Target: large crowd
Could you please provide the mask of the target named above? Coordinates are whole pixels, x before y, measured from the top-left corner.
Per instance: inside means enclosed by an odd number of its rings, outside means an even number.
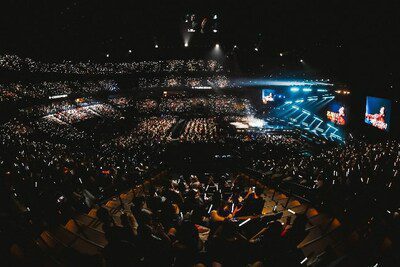
[[[117,96],[102,101],[90,98],[73,101],[62,101],[21,109],[20,118],[10,120],[0,126],[0,169],[12,193],[12,197],[21,211],[30,214],[31,224],[41,229],[63,216],[62,210],[67,206],[86,213],[95,203],[137,183],[143,183],[142,179],[153,170],[165,168],[165,153],[170,143],[185,145],[223,142],[232,146],[241,156],[237,168],[247,169],[260,173],[260,180],[272,187],[276,186],[298,197],[306,198],[319,208],[323,209],[346,222],[346,218],[356,227],[370,223],[385,215],[395,217],[399,212],[399,200],[396,196],[400,185],[400,143],[395,140],[372,142],[359,138],[349,139],[345,145],[326,144],[318,146],[295,132],[270,133],[263,131],[247,131],[227,134],[222,130],[229,120],[241,120],[254,110],[249,101],[228,96],[192,97],[167,97],[138,99],[127,96]],[[263,190],[247,188],[240,183],[240,178],[222,177],[199,181],[196,177],[184,177],[160,187],[154,188],[143,198],[135,198],[132,207],[134,226],[130,234],[121,236],[119,226],[109,219],[107,213],[98,216],[104,223],[104,228],[109,244],[104,252],[108,263],[113,264],[126,257],[114,251],[125,241],[138,250],[130,255],[142,265],[163,264],[179,266],[198,263],[209,264],[213,262],[229,266],[260,263],[270,265],[299,263],[299,251],[295,248],[305,235],[304,221],[299,216],[299,221],[283,226],[279,223],[270,223],[264,233],[256,238],[240,239],[240,229],[232,219],[237,215],[260,215],[259,204]],[[97,118],[113,120],[115,126],[105,130],[102,121],[92,120]],[[369,205],[369,210],[351,220],[364,205]],[[159,257],[152,257],[145,252],[155,250],[164,253]],[[90,127],[81,127],[83,122],[91,122]],[[230,247],[227,255],[221,247]],[[292,234],[288,230],[294,228],[296,232]],[[252,253],[238,253],[241,251],[252,251]],[[215,197],[220,194],[228,197]]]
[[[284,149],[290,152],[287,157],[283,158],[270,157],[269,153],[276,153],[276,149],[267,149],[261,145],[261,149],[266,152],[260,152],[264,156],[256,158],[252,163],[252,168],[265,172],[272,171],[280,174],[280,180],[294,182],[314,188],[320,187],[324,185],[337,186],[348,186],[354,190],[358,190],[360,186],[371,187],[378,185],[387,187],[396,184],[399,176],[400,152],[399,142],[394,140],[390,141],[375,143],[370,143],[364,140],[349,140],[345,145],[329,148],[313,155],[303,156],[305,154],[293,153],[294,149],[304,148],[304,144],[297,139],[290,137],[278,137],[276,136],[272,137],[275,141],[270,143],[283,144]],[[260,143],[253,146],[260,147]]]
[[[39,104],[20,108],[19,113],[24,116],[32,118],[53,115],[60,118],[65,117],[64,120],[70,123],[85,120],[82,118],[90,118],[100,116],[115,118],[119,117],[124,110],[131,110],[139,115],[169,115],[200,114],[206,112],[209,114],[219,116],[246,116],[254,113],[254,108],[249,100],[225,95],[220,96],[196,97],[173,97],[136,98],[131,96],[114,96],[107,99],[94,98],[92,97],[78,98],[74,100],[56,100],[46,104]],[[68,116],[73,121],[69,121]]]
[[[184,129],[182,135],[181,133],[180,140],[183,142],[197,143],[208,142],[213,142],[217,141],[218,137],[218,131],[217,124],[214,118],[195,118],[197,119],[192,119],[187,122]]]
[[[125,108],[133,106],[138,104],[139,103],[135,103],[133,99],[130,97],[113,97],[108,100],[110,104],[111,104],[120,108]]]
[[[149,157],[150,150],[157,155],[157,147],[137,149],[128,154],[124,153],[109,142],[96,143],[94,139],[88,137],[93,134],[84,132],[72,126],[64,124],[54,118],[52,119],[43,118],[32,125],[14,120],[3,124],[0,129],[0,143],[2,147],[2,152],[0,158],[0,167],[5,179],[11,183],[16,199],[30,211],[34,212],[34,219],[51,218],[52,213],[46,213],[46,209],[53,209],[57,202],[51,202],[60,197],[66,197],[74,203],[74,199],[79,207],[80,199],[75,199],[75,194],[81,194],[83,190],[88,190],[98,198],[114,193],[120,183],[127,183],[129,176],[151,169],[154,165],[153,158]],[[69,142],[65,142],[61,137],[65,138]]]
[[[337,217],[348,227],[349,231],[353,231],[362,237],[358,240],[363,240],[357,250],[362,251],[375,250],[378,243],[383,242],[384,238],[389,238],[394,244],[392,248],[395,252],[399,245],[398,232],[399,226],[400,202],[398,196],[400,189],[400,140],[370,141],[360,137],[348,140],[344,145],[328,147],[324,146],[321,150],[313,153],[306,153],[292,150],[297,146],[304,152],[304,146],[296,140],[284,138],[281,150],[273,144],[253,144],[251,149],[245,154],[249,159],[249,168],[261,174],[259,179],[263,179],[273,186],[278,186],[287,193],[310,201],[316,206]]]
[[[79,130],[53,115],[48,115],[34,122],[33,125],[34,129],[38,131],[38,133],[42,133],[47,135],[51,138],[57,140],[57,139],[66,140],[72,142],[88,140],[89,136],[88,134],[84,132]]]
[[[300,266],[303,256],[297,245],[305,238],[308,233],[306,229],[307,220],[304,215],[299,215],[293,220],[286,219],[286,224],[277,220],[279,214],[264,216],[261,223],[257,220],[235,221],[238,217],[260,218],[264,208],[263,186],[250,187],[245,176],[226,173],[222,175],[206,176],[198,178],[196,175],[180,176],[168,181],[164,180],[154,184],[143,194],[135,196],[130,207],[130,212],[121,215],[121,226],[117,224],[107,210],[103,208],[97,209],[97,216],[102,223],[108,242],[103,254],[107,266],[114,266],[127,262],[131,262],[136,266],[248,266]],[[158,257],[153,257],[156,250]]]
[[[78,103],[70,101],[62,101],[57,103],[53,103],[48,105],[40,105],[36,107],[24,108],[20,110],[20,114],[28,114],[32,117],[38,117],[43,116],[44,120],[60,123],[58,124],[73,124],[91,119],[96,117],[113,118],[115,119],[120,117],[121,113],[112,106],[108,104],[95,102],[91,102],[89,98],[83,103]]]
[[[157,111],[158,107],[158,102],[154,99],[143,99],[142,101],[138,101],[135,106],[136,110],[140,113],[142,114],[151,113]]]
[[[262,187],[251,187],[243,175],[224,174],[216,177],[206,175],[200,179],[196,175],[172,177],[163,182],[152,184],[145,194],[134,197],[128,218],[123,218],[126,214],[121,215],[122,228],[118,226],[106,210],[101,208],[97,213],[104,226],[108,242],[104,255],[107,264],[116,265],[128,261],[134,262],[138,265],[175,266],[300,266],[308,260],[303,255],[298,246],[309,233],[306,216],[298,213],[295,220],[278,220],[272,214],[264,223],[258,224],[251,219],[237,221],[237,218],[257,217],[263,213],[264,201]],[[268,149],[265,161],[260,160],[252,167],[273,173],[270,179],[281,179],[280,182],[301,182],[310,180],[313,190],[320,195],[318,201],[331,201],[325,185],[336,186],[336,202],[346,202],[348,194],[359,195],[366,210],[356,212],[350,203],[344,204],[345,213],[351,218],[353,234],[359,235],[357,248],[348,251],[347,262],[365,264],[375,262],[389,267],[399,261],[396,251],[399,245],[399,201],[392,202],[382,201],[390,194],[396,198],[399,186],[400,143],[393,140],[371,144],[364,140],[354,140],[345,145],[328,148],[311,156],[297,153],[306,148],[303,140],[279,134],[267,134],[251,138],[262,149]],[[386,206],[378,206],[378,210],[369,204],[369,200]],[[298,162],[289,157],[282,157],[286,155],[297,154]],[[381,254],[391,241],[392,249]],[[159,257],[153,257],[152,251],[160,251]],[[362,213],[361,221],[355,219],[357,213]],[[371,253],[368,257],[358,258],[366,253]],[[250,152],[255,153],[250,143]],[[341,222],[349,223],[342,217]],[[251,158],[259,158],[259,153]],[[136,252],[131,254],[122,251]]]
[[[27,82],[0,83],[0,103],[15,103],[19,101],[23,101],[27,102],[35,100],[57,99],[70,97],[93,96],[103,93],[111,95],[123,91],[114,80],[97,80],[95,81],[62,81],[52,82],[48,81],[44,82]],[[197,78],[181,77],[176,76],[174,77],[167,77],[139,78],[139,89],[169,88],[177,88],[181,87],[198,88],[222,88],[229,87],[230,83],[228,77],[221,76]],[[124,91],[129,92],[133,88],[124,88]],[[111,101],[116,101],[123,98],[117,97]],[[230,105],[230,103],[220,103],[223,105]],[[129,104],[121,102],[121,106]],[[222,98],[217,101],[227,101]],[[186,101],[194,101],[191,98]],[[238,105],[237,109],[241,108]]]
[[[118,137],[115,141],[116,145],[121,148],[126,149],[134,149],[138,144],[142,144],[167,142],[171,137],[171,129],[177,121],[175,117],[164,117],[160,118],[156,117],[153,117],[142,120],[138,125],[129,134]]]
[[[85,75],[90,74],[94,75],[101,74],[122,74],[145,73],[159,73],[164,72],[168,73],[177,72],[219,72],[223,71],[223,66],[218,62],[214,60],[174,60],[144,61],[115,63],[109,62],[104,63],[84,62],[78,62],[66,61],[49,63],[31,59],[29,58],[22,58],[16,55],[0,55],[0,69],[14,71],[26,71],[36,73],[50,73],[73,74],[80,74]]]
[[[190,111],[197,111],[204,112],[205,109],[209,114],[216,115],[222,115],[226,114],[235,115],[244,115],[251,114],[255,111],[251,104],[247,99],[240,99],[235,97],[220,95],[222,96],[196,97],[170,98],[163,98],[160,103],[159,108],[161,112],[168,113],[184,113]]]
[[[101,92],[116,93],[119,89],[115,81],[109,80],[101,80],[99,81],[91,81],[81,82],[77,81],[49,82],[27,83],[16,83],[0,84],[0,103],[5,102],[14,102],[18,100],[25,100],[48,99],[54,97],[65,97],[69,95],[79,95],[84,96],[97,94]]]
[[[224,75],[220,75],[203,77],[189,77],[178,75],[170,75],[165,77],[143,77],[139,78],[139,87],[144,88],[162,88],[179,87],[200,89],[207,88],[209,89],[214,88],[226,88],[233,87],[236,83],[231,82],[228,77]]]

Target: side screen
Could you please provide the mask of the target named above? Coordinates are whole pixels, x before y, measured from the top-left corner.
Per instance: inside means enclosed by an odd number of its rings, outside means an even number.
[[[272,89],[262,89],[262,100],[263,104],[269,104],[267,103],[273,102],[278,100],[282,100],[286,97],[285,96],[276,92],[276,90]]]
[[[267,104],[267,103],[275,101],[275,90],[269,89],[263,89],[262,92],[262,100],[263,104]]]
[[[348,109],[344,104],[335,101],[335,102],[329,104],[326,112],[326,116],[328,120],[337,125],[339,125],[343,126],[347,124],[348,113]]]
[[[366,102],[365,123],[366,123],[381,130],[389,131],[391,111],[391,101],[387,99],[368,96]]]

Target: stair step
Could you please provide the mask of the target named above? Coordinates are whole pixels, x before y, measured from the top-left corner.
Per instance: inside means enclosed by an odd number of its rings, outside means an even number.
[[[103,247],[77,235],[69,231],[65,228],[61,226],[54,228],[51,232],[51,233],[65,244],[73,248],[82,253],[84,253],[90,255],[96,255],[100,253]]]
[[[79,222],[73,220],[69,220],[67,224],[65,226],[66,229],[86,239],[99,245],[103,247],[108,243],[105,237],[105,235],[102,231],[94,229],[89,226],[83,225],[84,224],[79,224]]]

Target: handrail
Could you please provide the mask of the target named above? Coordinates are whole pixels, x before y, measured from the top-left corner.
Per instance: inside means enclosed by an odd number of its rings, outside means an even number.
[[[69,247],[73,244],[79,239],[89,243],[100,249],[104,249],[104,246],[102,246],[96,243],[81,236],[73,232],[62,226],[58,226],[61,228],[62,228],[72,234],[75,238],[71,243]]]
[[[104,234],[104,231],[102,231],[98,229],[94,228],[89,225],[87,225],[78,220],[76,220],[76,222],[80,227],[89,229],[97,232],[100,233]]]
[[[303,248],[326,237],[330,235],[334,232],[340,228],[341,227],[336,227],[338,228],[335,228],[324,234],[323,234],[318,237],[314,239],[309,241],[300,247],[298,248]]]

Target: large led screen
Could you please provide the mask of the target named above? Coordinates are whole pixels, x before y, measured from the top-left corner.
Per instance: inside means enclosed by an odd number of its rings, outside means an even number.
[[[340,102],[335,101],[329,104],[326,112],[326,116],[328,120],[337,125],[339,125],[343,126],[347,124],[348,113],[348,109],[345,105]]]
[[[391,101],[387,99],[368,96],[366,100],[366,104],[365,123],[366,123],[381,130],[389,131],[390,122],[391,108]]]

